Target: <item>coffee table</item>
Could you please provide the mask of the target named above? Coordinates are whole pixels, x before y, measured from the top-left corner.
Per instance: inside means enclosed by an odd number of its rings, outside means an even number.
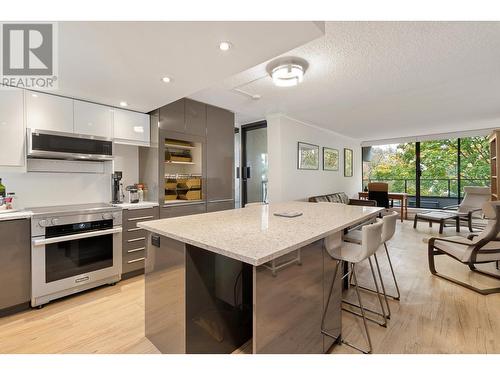
[[[439,233],[442,234],[444,226],[445,226],[445,222],[451,220],[455,220],[456,226],[456,232],[460,232],[460,216],[458,213],[441,211],[425,211],[427,212],[419,213],[415,214],[413,227],[416,228],[418,220],[429,222],[429,227],[432,227],[432,223],[440,223]]]

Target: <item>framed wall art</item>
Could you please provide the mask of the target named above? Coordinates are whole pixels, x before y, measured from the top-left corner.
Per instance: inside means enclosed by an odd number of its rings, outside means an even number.
[[[298,142],[298,169],[307,170],[319,170],[319,146],[303,142]]]
[[[338,171],[339,169],[339,151],[336,149],[329,148],[327,147],[323,147],[323,170],[332,171]]]
[[[344,148],[344,176],[347,177],[352,177],[353,175],[353,151],[352,149]]]

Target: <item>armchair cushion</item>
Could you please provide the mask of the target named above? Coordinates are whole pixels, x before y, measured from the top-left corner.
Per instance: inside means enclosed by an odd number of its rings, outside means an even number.
[[[462,262],[468,262],[471,260],[471,256],[477,240],[469,240],[460,236],[453,236],[440,239],[436,239],[434,243],[435,248],[452,256]],[[500,253],[492,252],[500,249],[500,241],[490,241],[484,245],[478,253],[476,259],[477,262],[484,262],[500,260]],[[490,253],[487,251],[493,251]]]

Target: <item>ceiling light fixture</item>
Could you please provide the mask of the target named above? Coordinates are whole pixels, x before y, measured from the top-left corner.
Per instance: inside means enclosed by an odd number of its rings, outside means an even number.
[[[165,83],[170,83],[172,79],[170,77],[166,76],[162,78],[162,81]]]
[[[229,51],[227,50],[231,49],[232,45],[230,42],[226,41],[221,41],[219,45],[219,49],[222,51]]]
[[[121,101],[119,104],[121,105],[119,106],[126,107],[128,106],[128,103],[125,101]]]
[[[292,57],[287,57],[276,60],[267,65],[267,70],[269,74],[272,78],[274,84],[279,87],[290,87],[295,86],[302,82],[305,73],[308,67],[308,63],[304,60],[299,58]]]

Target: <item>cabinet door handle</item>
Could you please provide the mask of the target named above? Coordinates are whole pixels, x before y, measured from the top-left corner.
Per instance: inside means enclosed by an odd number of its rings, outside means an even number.
[[[134,221],[143,220],[152,219],[155,217],[153,216],[142,216],[144,217],[129,218],[128,221]]]
[[[140,258],[128,261],[127,263],[130,264],[142,261],[143,261],[146,259],[143,257]]]
[[[139,237],[141,238],[136,238],[127,240],[128,243],[140,241],[142,241],[146,239],[145,237]]]
[[[141,248],[132,249],[127,251],[127,253],[132,253],[140,251],[145,250],[145,247],[139,247]]]
[[[143,229],[141,228],[131,228],[133,229],[128,229],[127,232],[133,232],[138,231]]]
[[[218,203],[227,202],[231,202],[234,200],[231,198],[229,199],[225,199],[211,200],[207,202],[209,203]]]

